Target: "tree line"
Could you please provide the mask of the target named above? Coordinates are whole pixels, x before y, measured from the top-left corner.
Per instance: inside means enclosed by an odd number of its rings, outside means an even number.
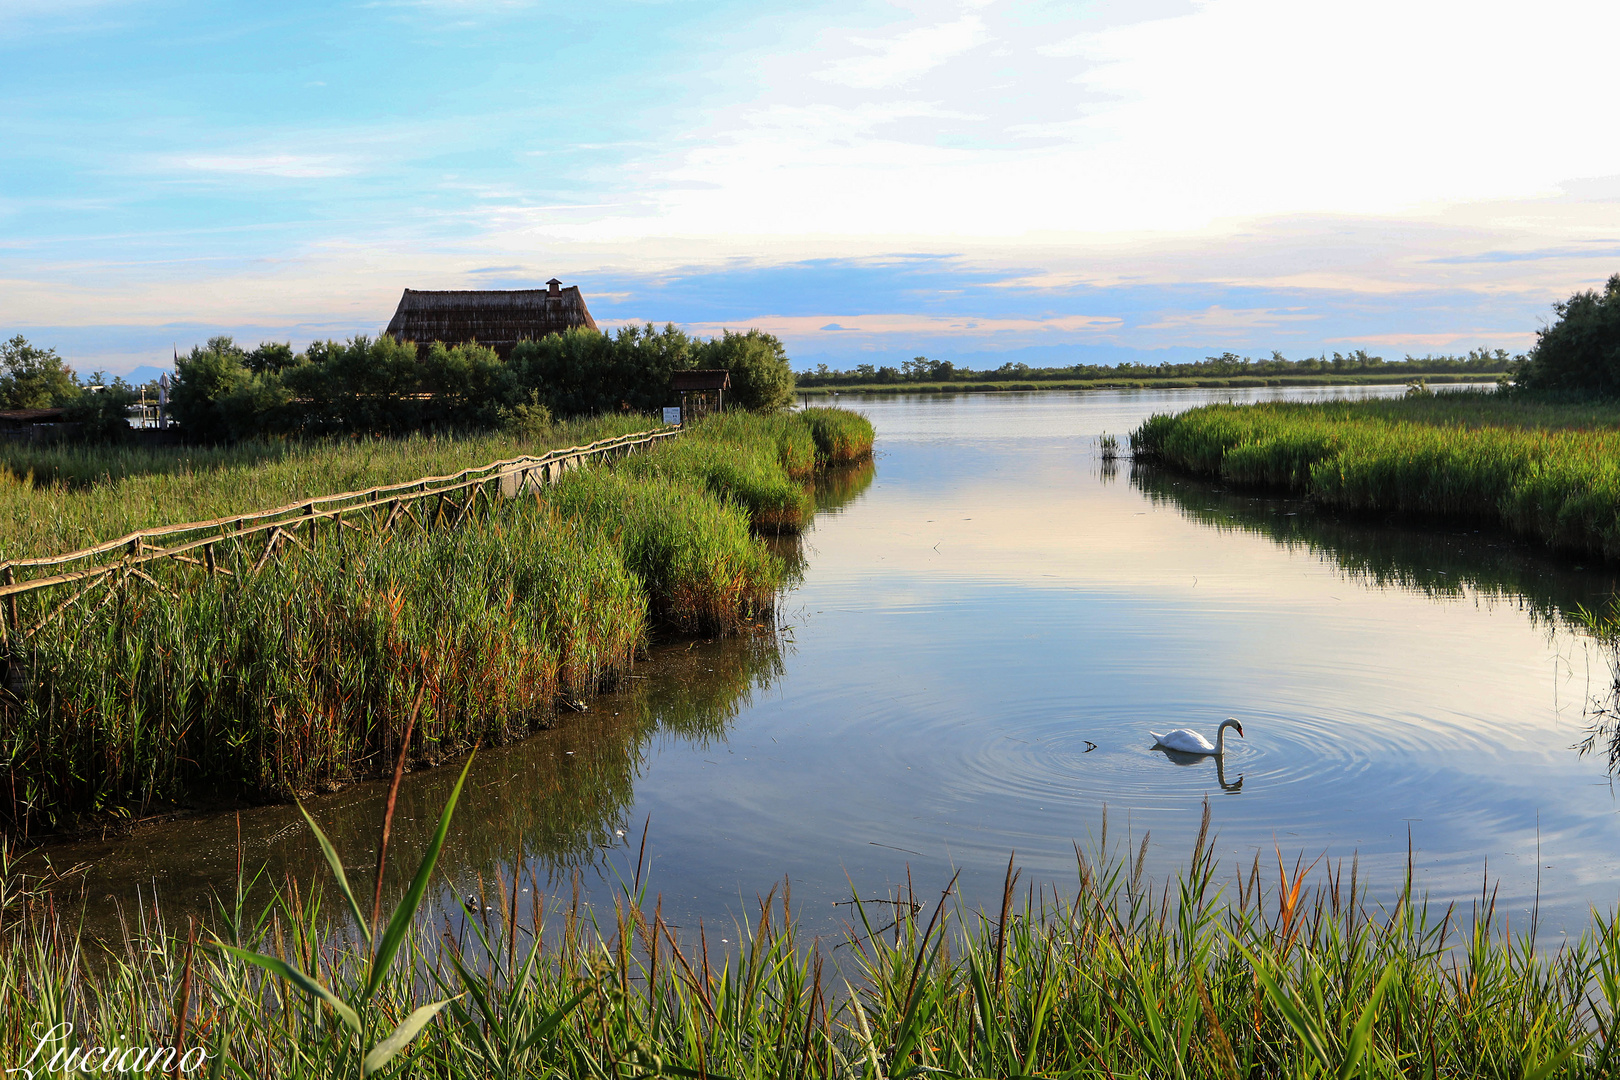
[[[977,369],[919,356],[895,366],[861,364],[847,370],[834,370],[823,364],[798,376],[798,384],[805,387],[918,383],[1091,380],[1100,381],[1337,374],[1342,375],[1373,374],[1416,377],[1429,374],[1456,373],[1485,375],[1513,373],[1526,359],[1525,355],[1510,356],[1506,350],[1477,349],[1464,356],[1407,356],[1403,361],[1389,361],[1361,350],[1290,361],[1279,352],[1259,360],[1229,352],[1188,363],[1165,362],[1155,365],[1127,362],[1116,365],[1075,364],[1070,366],[1036,367],[1013,361],[995,368]]]
[[[756,329],[709,339],[694,338],[670,324],[659,330],[649,325],[624,327],[612,335],[582,328],[518,343],[507,358],[478,343],[419,345],[385,336],[313,343],[296,354],[289,343],[264,343],[249,352],[227,337],[216,337],[178,360],[171,411],[190,439],[218,441],[257,435],[396,434],[424,429],[471,430],[544,422],[551,416],[576,416],[620,411],[649,412],[672,403],[668,384],[674,371],[725,368],[733,386],[727,400],[745,408],[770,412],[792,401],[793,375],[781,341]]]
[[[63,421],[78,424],[83,435],[99,438],[114,435],[128,426],[125,416],[139,397],[139,389],[120,379],[108,380],[103,372],[95,372],[82,380],[53,348],[34,346],[22,334],[0,343],[0,410],[64,409]]]

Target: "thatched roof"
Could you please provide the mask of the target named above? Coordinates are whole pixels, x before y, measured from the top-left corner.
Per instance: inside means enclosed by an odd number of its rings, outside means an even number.
[[[725,369],[710,369],[706,370],[691,370],[674,372],[671,376],[671,390],[677,392],[686,392],[730,389],[729,371]]]
[[[38,423],[54,423],[62,420],[65,410],[61,408],[35,408],[28,409],[0,410],[0,423],[8,426],[19,425],[30,425]]]
[[[562,288],[558,279],[551,279],[546,290],[455,290],[433,291],[405,289],[395,315],[384,332],[401,340],[426,344],[436,341],[451,345],[474,341],[495,348],[504,358],[520,340],[536,339],[576,327],[597,329],[577,286]]]

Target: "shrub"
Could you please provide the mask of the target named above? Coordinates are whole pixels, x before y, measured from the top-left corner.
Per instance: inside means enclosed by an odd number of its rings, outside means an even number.
[[[1533,391],[1567,392],[1610,398],[1620,396],[1620,273],[1610,277],[1601,294],[1591,290],[1574,294],[1569,300],[1553,305],[1559,319],[1551,326],[1538,331],[1537,342],[1527,364],[1516,380],[1516,386]]]
[[[725,330],[722,337],[700,343],[696,348],[696,367],[706,369],[726,369],[730,374],[732,400],[743,408],[764,412],[776,411],[792,404],[795,382],[782,342],[773,335],[752,328],[743,334]]]

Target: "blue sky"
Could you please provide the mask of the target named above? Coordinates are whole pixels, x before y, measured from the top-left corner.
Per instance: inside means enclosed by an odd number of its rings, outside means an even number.
[[[981,365],[1183,359],[1226,350],[1295,356],[1364,347],[1386,355],[1527,346],[1554,301],[1620,271],[1620,141],[1613,132],[1610,43],[1620,39],[1620,4],[1554,0],[1539,5],[1371,0],[1349,7],[1266,0],[1147,0],[1135,3],[463,3],[456,0],[262,5],[114,0],[0,0],[0,331],[55,346],[82,370],[128,371],[221,332],[252,343],[378,332],[404,288],[530,287],[554,275],[581,286],[599,322],[672,321],[704,334],[756,325],[780,334],[799,364],[889,362],[921,354]]]

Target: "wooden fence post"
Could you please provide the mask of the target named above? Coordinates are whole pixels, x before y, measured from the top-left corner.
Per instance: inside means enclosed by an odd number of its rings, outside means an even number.
[[[20,635],[21,631],[17,603],[16,594],[11,594],[6,599],[6,620],[3,628],[4,634],[0,636],[9,641],[10,636],[14,633]],[[4,583],[8,585],[15,584],[15,577],[14,568],[7,566],[4,573]]]

